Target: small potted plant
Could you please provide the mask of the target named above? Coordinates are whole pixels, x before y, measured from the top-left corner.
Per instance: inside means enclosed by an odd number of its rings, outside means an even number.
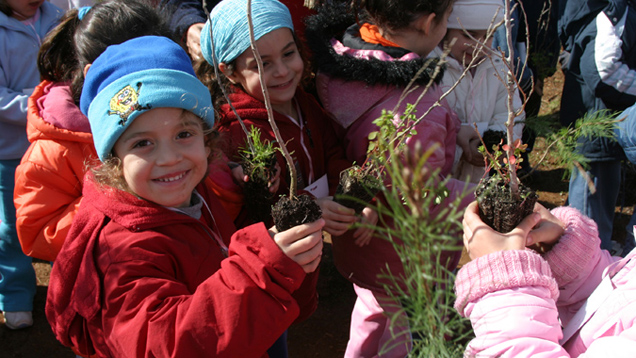
[[[263,64],[261,57],[255,44],[254,32],[251,9],[251,1],[247,0],[247,16],[250,39],[250,46],[254,55],[258,67],[260,84],[263,94],[265,106],[267,110],[269,123],[275,135],[276,140],[283,155],[286,161],[290,175],[290,182],[289,195],[281,197],[271,210],[271,215],[278,230],[283,231],[295,226],[315,221],[321,218],[322,212],[319,206],[311,196],[304,194],[300,195],[296,195],[297,173],[291,155],[287,149],[274,119],[270,98],[263,77]]]
[[[249,134],[247,143],[252,144],[240,149],[241,163],[245,175],[249,176],[249,180],[244,184],[243,188],[244,196],[250,199],[245,202],[245,208],[249,217],[256,222],[269,222],[271,203],[274,199],[274,193],[270,192],[268,183],[276,175],[276,149],[273,144],[265,140],[261,140],[259,128],[255,127],[251,127]]]

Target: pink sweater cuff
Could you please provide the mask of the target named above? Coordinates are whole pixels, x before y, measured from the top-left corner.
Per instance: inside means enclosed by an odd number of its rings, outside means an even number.
[[[457,297],[455,307],[460,314],[464,316],[464,309],[468,303],[479,299],[489,293],[507,289],[531,286],[540,286],[548,288],[555,301],[558,297],[558,286],[552,277],[549,265],[540,255],[530,250],[507,250],[493,253],[471,261],[462,267],[457,276],[455,283],[455,289]]]
[[[596,223],[591,219],[580,213],[577,209],[570,207],[559,207],[552,210],[551,213],[565,224],[566,228],[558,243],[547,253],[543,256],[549,264],[553,275],[560,287],[564,286],[573,280],[596,252],[600,249],[600,241]]]

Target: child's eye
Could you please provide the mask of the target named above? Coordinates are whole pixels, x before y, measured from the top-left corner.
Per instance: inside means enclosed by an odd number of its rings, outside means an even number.
[[[134,143],[133,148],[140,148],[145,147],[152,144],[151,143],[149,140],[141,140]]]
[[[284,53],[284,56],[287,57],[291,57],[295,55],[296,54],[296,50],[291,50],[289,51]]]
[[[177,135],[177,139],[178,138],[182,139],[192,137],[194,134],[192,132],[186,131],[182,131]]]

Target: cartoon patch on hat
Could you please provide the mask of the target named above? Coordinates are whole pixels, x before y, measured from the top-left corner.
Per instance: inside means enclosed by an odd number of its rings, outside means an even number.
[[[120,125],[125,125],[129,117],[134,111],[138,110],[151,109],[151,105],[145,106],[141,106],[138,102],[139,94],[142,84],[141,82],[137,82],[137,91],[132,86],[128,85],[116,93],[110,100],[110,110],[108,110],[108,115],[112,115],[114,114],[120,116],[121,120],[119,122]]]

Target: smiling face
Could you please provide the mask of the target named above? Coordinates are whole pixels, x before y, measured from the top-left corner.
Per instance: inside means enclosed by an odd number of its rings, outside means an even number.
[[[290,28],[279,28],[262,36],[255,44],[261,56],[264,70],[264,82],[267,88],[272,106],[277,112],[286,113],[291,106],[291,101],[294,96],[304,70],[304,65]],[[250,48],[235,60],[235,70],[231,73],[227,73],[227,67],[222,63],[220,68],[229,79],[235,83],[240,84],[245,91],[256,99],[265,102],[260,85],[257,63]]]
[[[5,0],[7,5],[14,11],[11,16],[21,21],[33,17],[36,13],[37,9],[43,4],[44,0]]]
[[[208,158],[211,151],[205,144],[205,137],[201,120],[191,112],[176,108],[157,108],[138,115],[114,145],[113,152],[122,162],[124,179],[133,193],[144,199],[166,207],[190,207],[191,197],[194,189],[204,178],[207,172]]]
[[[448,43],[454,38],[456,38],[455,44],[451,48],[450,55],[464,66],[469,64],[473,57],[474,47],[477,43],[468,36],[464,30],[460,29],[448,29],[445,39]],[[467,30],[468,33],[474,38],[482,42],[486,36],[488,30]],[[478,61],[485,56],[485,52],[481,51],[475,55],[477,55],[476,61]],[[484,46],[491,47],[492,43],[492,38],[491,36]]]

